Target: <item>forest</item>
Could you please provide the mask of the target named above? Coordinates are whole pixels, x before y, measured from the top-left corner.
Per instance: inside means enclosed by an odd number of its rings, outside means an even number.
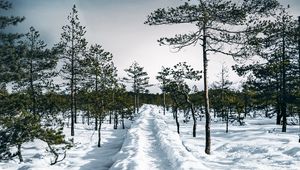
[[[148,136],[157,136],[162,152],[166,153],[171,166],[167,164],[152,169],[230,169],[231,165],[220,167],[214,164],[204,165],[189,163],[179,163],[184,157],[171,161],[174,154],[171,139],[169,143],[165,141],[171,133],[182,138],[185,152],[201,154],[198,158],[209,158],[219,153],[214,143],[220,142],[215,129],[220,127],[220,134],[233,136],[237,128],[250,128],[251,122],[259,117],[262,121],[260,125],[271,125],[265,132],[283,135],[294,135],[288,139],[296,143],[291,157],[295,161],[287,166],[280,166],[275,163],[271,167],[297,169],[300,163],[300,17],[290,15],[290,6],[285,6],[276,0],[241,0],[237,2],[228,0],[188,0],[175,7],[161,7],[145,16],[144,25],[154,27],[169,25],[192,24],[197,30],[158,39],[158,45],[167,46],[177,51],[193,46],[199,49],[199,59],[203,64],[201,68],[194,68],[183,59],[172,67],[162,66],[155,78],[159,83],[161,93],[153,93],[149,89],[153,84],[144,66],[135,61],[125,70],[126,76],[118,76],[119,71],[114,62],[114,55],[108,51],[99,43],[90,43],[85,37],[88,25],[83,25],[80,20],[80,11],[75,4],[71,6],[65,19],[66,23],[61,29],[59,42],[49,45],[41,38],[40,31],[33,26],[21,32],[10,31],[26,20],[25,16],[8,16],[1,12],[13,10],[14,1],[0,0],[0,165],[0,169],[19,169],[24,162],[28,169],[35,169],[31,160],[36,158],[28,153],[28,144],[32,146],[42,144],[46,150],[37,150],[42,153],[39,159],[47,158],[45,165],[63,167],[67,169],[77,169],[73,167],[66,168],[63,163],[69,159],[68,154],[80,147],[77,139],[87,137],[80,135],[94,133],[92,149],[105,149],[107,140],[115,140],[107,138],[107,133],[118,134],[121,141],[118,151],[126,152],[124,148],[126,141],[134,137],[133,130],[147,128],[156,130]],[[216,81],[209,82],[209,59],[212,54],[221,54],[234,59],[236,64],[229,66],[223,65]],[[136,169],[151,168],[152,165],[137,167],[117,164],[118,160],[124,161],[126,156],[114,156],[106,169]],[[229,70],[233,70],[238,75],[245,78],[237,89],[231,80]],[[261,165],[253,168],[249,165],[239,166],[235,169],[264,169]],[[185,145],[185,140],[198,144],[194,147]],[[190,83],[203,84],[203,89]],[[89,132],[83,132],[83,127],[88,127]],[[106,154],[119,155],[108,150]],[[15,162],[20,165],[7,167]],[[150,123],[142,127],[146,120]],[[86,169],[95,169],[95,165]],[[263,124],[270,120],[271,124]],[[150,149],[150,145],[143,146]]]

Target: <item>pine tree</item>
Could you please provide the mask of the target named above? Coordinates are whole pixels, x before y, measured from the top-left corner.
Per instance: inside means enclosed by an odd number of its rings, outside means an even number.
[[[298,85],[297,88],[298,86],[296,94],[297,98],[296,103],[298,113],[299,127],[300,129],[300,16],[298,16],[298,26],[296,32],[298,43],[298,83],[297,83]],[[298,141],[300,144],[300,134],[299,137],[299,141]]]
[[[23,92],[18,93],[14,93],[5,95],[0,97],[0,105],[2,106],[0,109],[1,114],[0,121],[1,126],[0,133],[0,160],[6,160],[11,159],[17,156],[20,162],[24,161],[22,153],[22,145],[27,142],[32,141],[35,139],[39,139],[47,143],[51,151],[49,151],[55,155],[55,161],[50,164],[54,164],[57,163],[57,159],[59,156],[58,152],[63,151],[65,156],[65,152],[70,146],[69,142],[64,139],[64,137],[60,120],[54,121],[55,119],[45,119],[41,120],[40,116],[27,111],[30,104],[31,104],[29,95]],[[54,102],[48,95],[43,102],[47,103],[47,110],[42,111],[50,117],[50,110],[55,111],[48,106]],[[51,150],[51,148],[56,148],[55,150]],[[56,114],[58,111],[56,109]],[[55,113],[55,118],[57,118]],[[5,97],[5,100],[2,98]],[[12,151],[17,150],[14,152]]]
[[[54,87],[52,83],[52,78],[57,74],[53,70],[55,69],[57,62],[57,58],[54,52],[46,48],[47,45],[40,39],[40,35],[38,31],[37,31],[32,27],[30,27],[30,31],[26,34],[26,38],[21,43],[22,48],[22,52],[20,60],[20,72],[21,76],[17,81],[17,83],[14,89],[23,90],[27,90],[30,97],[31,103],[30,109],[33,114],[37,114],[41,115],[42,110],[38,111],[38,97],[42,95],[42,91],[49,90]]]
[[[122,129],[125,129],[125,124],[124,122],[125,118],[131,116],[132,112],[132,108],[133,104],[132,100],[129,100],[130,98],[127,92],[126,91],[126,86],[122,84],[118,84],[115,88],[115,98],[113,106],[115,111],[114,118],[114,129],[117,129],[118,124],[118,120],[119,114],[121,117]]]
[[[89,54],[85,62],[86,66],[86,73],[88,77],[86,84],[88,90],[94,92],[94,97],[92,97],[94,101],[92,107],[93,113],[95,117],[95,129],[98,128],[98,147],[102,146],[101,145],[101,127],[103,120],[105,116],[105,112],[109,109],[110,100],[109,91],[113,89],[117,82],[116,78],[117,74],[117,71],[112,60],[112,54],[104,51],[100,45],[95,44],[91,46],[89,50]],[[99,128],[97,123],[99,118]]]
[[[6,150],[2,151],[1,155],[1,159],[9,159],[18,156],[20,162],[23,162],[23,158],[21,148],[23,143],[31,141],[35,139],[35,135],[38,134],[40,127],[39,121],[38,117],[33,115],[33,114],[23,111],[13,116],[15,117],[8,116],[4,118],[4,116],[1,120],[1,123],[3,127],[0,132],[2,136],[0,142],[1,148],[6,148]],[[10,150],[11,147],[16,147],[17,149],[16,153],[11,153]]]
[[[0,81],[1,85],[0,110],[0,122],[1,126],[0,133],[0,159],[11,159],[17,155],[21,163],[23,161],[22,150],[23,143],[36,139],[40,139],[46,142],[51,148],[54,145],[61,145],[67,143],[62,134],[61,124],[55,125],[54,121],[45,117],[51,117],[49,113],[55,113],[54,117],[56,117],[58,110],[50,106],[49,98],[44,98],[43,90],[50,90],[52,71],[56,64],[56,59],[51,50],[45,48],[46,46],[43,41],[39,39],[39,33],[31,26],[30,31],[24,38],[19,34],[7,34],[3,32],[4,28],[10,25],[15,25],[24,20],[24,17],[13,17],[1,16],[1,39],[0,46],[1,62],[0,69],[2,73],[0,76]],[[0,8],[6,10],[11,8],[11,4],[5,1],[0,1]],[[4,84],[9,82],[13,87],[14,92],[8,93]],[[47,141],[45,137],[50,135],[52,136]],[[49,122],[52,124],[48,128]],[[45,131],[49,132],[45,136]],[[42,102],[40,101],[43,99],[47,99]],[[56,123],[60,123],[59,119]],[[17,151],[13,153],[14,149]],[[44,117],[41,115],[47,115]]]
[[[74,136],[74,126],[75,120],[77,116],[76,111],[76,95],[78,88],[78,81],[80,81],[82,77],[80,75],[81,71],[80,69],[81,61],[84,60],[84,56],[86,49],[87,42],[84,36],[86,32],[85,27],[81,25],[79,21],[78,12],[75,5],[74,5],[71,12],[68,17],[69,24],[62,27],[63,31],[61,34],[61,40],[59,44],[57,44],[57,48],[61,53],[62,60],[64,61],[64,65],[62,70],[63,74],[63,78],[68,81],[67,85],[69,86],[67,89],[70,95],[70,101],[71,107],[70,105],[71,119],[71,136]]]
[[[145,23],[151,25],[161,25],[182,24],[189,23],[194,24],[197,28],[197,30],[188,34],[177,35],[173,38],[162,38],[159,40],[160,44],[173,46],[178,50],[190,45],[197,44],[200,40],[203,51],[203,66],[204,76],[203,76],[205,96],[204,97],[205,101],[206,129],[205,153],[210,154],[211,137],[210,136],[210,124],[209,101],[208,90],[207,73],[208,59],[207,59],[209,52],[219,53],[236,57],[241,56],[249,55],[249,46],[244,46],[245,41],[251,40],[251,37],[256,35],[254,29],[249,29],[249,25],[264,16],[270,14],[271,11],[278,6],[278,2],[275,0],[253,0],[255,1],[245,0],[239,4],[238,3],[226,0],[199,0],[199,4],[194,4],[190,2],[185,2],[184,4],[177,7],[173,7],[158,9],[149,15]],[[235,46],[230,50],[226,50],[222,48],[225,45]],[[250,18],[250,23],[246,21]],[[249,33],[254,33],[253,36]]]
[[[192,112],[193,122],[193,137],[196,137],[196,129],[197,123],[196,119],[194,103],[193,104],[191,100],[189,95],[191,91],[186,81],[186,80],[197,81],[201,79],[200,73],[202,72],[194,70],[190,65],[186,65],[188,64],[184,62],[176,64],[173,68],[166,68],[166,70],[170,70],[168,72],[168,78],[165,85],[165,91],[170,94],[171,97],[174,103],[174,107],[173,112],[177,127],[177,131],[178,135],[180,132],[179,128],[178,113],[178,109],[184,107],[186,104],[188,108]]]
[[[258,48],[257,53],[263,61],[254,63],[250,65],[237,68],[237,70],[240,74],[244,74],[250,71],[255,78],[256,79],[249,79],[248,83],[264,98],[265,95],[266,107],[271,104],[276,108],[277,116],[277,124],[280,124],[282,118],[282,132],[286,132],[287,119],[286,119],[288,112],[287,113],[288,104],[292,104],[294,88],[297,84],[294,79],[294,75],[297,74],[298,63],[298,59],[296,56],[297,41],[295,37],[297,28],[297,24],[295,19],[287,13],[286,9],[282,8],[281,13],[276,17],[274,21],[268,23],[266,27],[262,32],[263,36],[256,40],[259,45]]]
[[[160,87],[162,91],[163,95],[163,112],[165,116],[166,104],[166,90],[165,92],[166,85],[168,82],[168,77],[170,69],[168,68],[162,67],[162,69],[159,73],[158,71],[158,76],[156,76],[156,79],[161,82],[161,87]]]
[[[137,113],[139,112],[139,94],[145,91],[148,86],[149,88],[149,78],[147,72],[143,71],[144,68],[140,66],[139,65],[137,62],[135,62],[127,69],[124,70],[126,71],[128,77],[124,77],[123,80],[127,82],[132,84],[132,88],[134,95],[134,112]]]
[[[220,75],[220,80],[213,83],[212,88],[215,89],[220,90],[220,92],[214,99],[219,106],[220,106],[221,114],[222,119],[224,120],[225,116],[225,109],[226,105],[228,102],[226,98],[227,94],[225,93],[228,92],[230,87],[232,84],[233,83],[229,80],[228,69],[228,68],[224,66],[224,64],[223,63]],[[228,133],[228,111],[226,111],[226,133]]]
[[[0,18],[1,18],[0,31],[0,85],[5,88],[5,83],[17,77],[18,77],[17,70],[18,72],[18,63],[19,55],[18,57],[19,50],[20,50],[18,45],[17,42],[22,36],[22,34],[16,33],[7,33],[7,27],[11,26],[15,26],[20,23],[25,19],[25,17],[13,16],[7,16],[1,15]],[[8,1],[2,0],[0,0],[0,11],[6,11],[12,9],[12,5],[13,4]]]

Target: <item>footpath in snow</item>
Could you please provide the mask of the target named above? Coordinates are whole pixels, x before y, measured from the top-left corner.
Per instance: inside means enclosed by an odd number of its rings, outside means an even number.
[[[113,129],[111,124],[103,124],[102,132],[102,144],[101,148],[97,148],[97,134],[92,125],[76,124],[74,141],[74,145],[71,149],[67,151],[67,156],[65,160],[53,166],[49,165],[51,157],[49,153],[45,151],[47,147],[44,142],[37,140],[25,144],[22,148],[23,152],[24,162],[20,163],[16,158],[12,160],[4,162],[0,162],[0,169],[10,170],[14,170],[18,169],[23,170],[31,169],[36,170],[55,170],[59,169],[76,170],[105,170],[109,169],[114,170],[153,170],[157,169],[164,170],[203,170],[207,169],[218,170],[230,169],[241,170],[239,169],[278,170],[286,169],[293,170],[300,170],[300,146],[298,142],[299,126],[288,126],[288,132],[284,133],[280,132],[281,126],[275,125],[275,120],[262,117],[246,117],[244,126],[229,125],[229,133],[225,133],[225,124],[221,121],[213,121],[211,126],[212,146],[212,154],[207,156],[204,152],[204,143],[205,139],[204,126],[204,120],[198,120],[197,133],[197,137],[192,137],[192,121],[185,121],[182,113],[179,114],[180,129],[180,136],[176,131],[176,126],[171,112],[167,112],[165,116],[159,107],[150,105],[144,105],[135,121],[126,123],[126,129]],[[64,129],[67,138],[69,138],[70,127]],[[131,125],[131,129],[127,130]]]
[[[205,136],[205,121],[198,120],[197,133],[197,137],[192,137],[192,121],[184,122],[185,119],[182,113],[179,114],[180,130],[180,136],[176,131],[176,125],[171,112],[167,112],[164,116],[158,106],[145,105],[140,114],[129,130],[120,151],[114,158],[115,164],[110,168],[114,170],[118,169],[134,170],[145,169],[178,170],[182,169],[187,170],[194,169],[201,170],[205,169],[218,170],[230,169],[238,170],[242,169],[269,170],[280,170],[284,169],[295,170],[300,170],[300,146],[298,142],[298,138],[299,126],[288,126],[288,132],[284,133],[280,132],[282,127],[274,124],[276,120],[262,117],[246,117],[244,126],[230,124],[229,133],[225,133],[225,123],[221,121],[212,121],[211,131],[212,141],[212,154],[207,156],[204,152]]]
[[[140,169],[161,169],[165,170],[170,169],[207,169],[190,153],[189,153],[183,145],[179,135],[168,129],[167,125],[160,115],[158,114],[158,110],[154,111],[154,107],[147,105],[141,113],[139,117],[131,127],[124,142],[120,152],[115,157],[115,162],[111,168],[112,170],[123,169],[137,170]]]

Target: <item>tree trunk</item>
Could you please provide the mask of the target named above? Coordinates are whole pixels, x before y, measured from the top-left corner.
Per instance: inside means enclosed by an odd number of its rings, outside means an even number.
[[[242,120],[241,119],[241,114],[242,113],[238,112],[238,121],[240,124],[241,127],[243,124]]]
[[[87,124],[90,125],[90,111],[87,111]]]
[[[98,135],[98,145],[96,146],[101,147],[101,127],[102,123],[102,119],[101,116],[99,122]]]
[[[116,124],[115,125],[116,121],[116,115],[115,111],[116,113],[115,108],[115,95],[114,88],[112,94],[113,108],[111,113],[114,117],[114,129],[117,129],[117,126],[115,126]],[[111,122],[111,118],[110,116],[110,120]]]
[[[225,103],[224,96],[225,80],[225,71],[224,64],[222,64],[221,77],[221,111],[222,121],[224,118],[224,107]]]
[[[286,110],[286,105],[284,102],[282,107],[284,110],[282,114],[283,114],[282,119],[283,117],[282,122],[283,122],[282,125],[282,132],[286,132],[287,121],[287,117],[286,113],[287,115]]]
[[[280,125],[281,124],[281,120],[282,116],[281,114],[277,113],[276,122],[277,125]]]
[[[96,146],[101,147],[101,127],[103,122],[103,118],[104,119],[102,115],[104,115],[104,110],[103,99],[101,102],[102,106],[102,110],[99,117],[99,121],[98,136],[98,145]]]
[[[283,116],[282,132],[286,132],[287,120],[287,106],[286,99],[287,101],[286,92],[286,68],[285,63],[286,65],[285,42],[285,27],[284,25],[283,32],[283,36],[282,53],[282,95],[281,108],[282,118]]]
[[[300,83],[300,16],[298,16],[298,56],[299,54],[298,59],[298,72],[299,70],[298,74],[299,72],[298,78],[299,82],[297,83]],[[299,126],[299,134],[300,132],[300,111],[298,108],[298,114],[299,118],[298,116],[299,120],[298,118]],[[299,135],[299,144],[300,142],[300,133]]]
[[[78,91],[77,86],[77,76],[76,78],[77,72],[75,72],[74,79],[74,123],[77,124],[78,123],[77,118],[77,95]]]
[[[134,112],[136,115],[137,111],[137,95],[135,93],[134,98]]]
[[[117,129],[118,127],[118,114],[115,113],[114,116],[114,129]]]
[[[177,133],[180,134],[180,125],[178,119],[178,106],[179,106],[176,100],[176,96],[174,96],[173,99],[175,103],[174,113],[177,129]]]
[[[113,123],[112,122],[112,113],[113,112],[109,111],[109,124]]]
[[[268,105],[265,111],[265,117],[268,118],[269,116],[269,112]]]
[[[225,119],[225,112],[223,107],[221,111],[222,119],[222,123]]]
[[[95,126],[94,130],[96,131],[98,127],[98,116],[95,116]]]
[[[178,109],[176,106],[175,111],[175,118],[177,129],[177,133],[180,134],[180,125],[178,119]]]
[[[244,108],[245,116],[244,114],[245,118],[246,118],[248,114],[248,106],[247,97],[245,93],[244,95]]]
[[[74,102],[75,98],[74,85],[74,65],[75,59],[74,42],[74,25],[72,22],[72,30],[71,45],[71,49],[72,47],[71,52],[71,83],[70,81],[71,95],[70,93],[71,97],[71,136],[74,136]],[[74,13],[72,13],[72,17],[74,17]]]
[[[23,162],[23,159],[21,151],[21,144],[18,144],[17,147],[17,154],[20,162]]]
[[[300,84],[300,16],[298,16],[298,78]]]
[[[74,136],[74,96],[75,98],[73,83],[73,78],[71,80],[71,136]],[[71,76],[73,77],[73,75]]]
[[[298,109],[298,116],[299,130],[299,134],[300,132],[300,109]],[[300,142],[300,133],[299,135],[299,144]]]
[[[193,137],[196,137],[196,130],[197,122],[195,114],[195,110],[193,104],[189,99],[189,98],[188,94],[185,94],[185,97],[186,101],[189,105],[192,113],[193,121],[193,130],[192,134],[193,132]]]
[[[177,108],[176,107],[172,108],[173,118],[174,119],[176,119],[175,113],[176,113],[175,109]]]
[[[226,115],[226,133],[228,133],[229,121],[229,115],[227,110]]]
[[[30,86],[31,92],[32,108],[32,112],[35,116],[36,114],[36,99],[34,86],[33,81],[34,83],[33,76],[34,73],[33,68],[33,62],[31,57],[30,66]],[[33,50],[33,45],[32,43],[32,49],[30,50]]]
[[[98,90],[98,70],[96,70],[95,81],[95,87],[96,97],[96,101],[94,103],[95,108],[97,108],[97,109],[96,113],[93,114],[97,114],[95,116],[95,126],[94,130],[96,131],[98,127],[98,113],[99,109],[98,111],[99,106],[98,108],[99,102],[98,104],[99,99]]]
[[[217,113],[216,109],[213,109],[213,115],[215,119],[217,114]]]
[[[279,125],[281,124],[281,120],[282,116],[281,111],[281,77],[279,73],[279,76],[277,72],[276,74],[276,109],[275,107],[276,111],[276,124]],[[280,66],[280,63],[279,64]]]
[[[163,92],[163,113],[165,116],[166,104],[166,100],[165,102],[166,96],[165,92]]]
[[[137,113],[139,113],[139,93],[137,93]]]
[[[74,102],[74,123],[77,124],[77,105],[76,92],[77,94],[76,83],[75,85],[75,89]]]
[[[58,161],[59,155],[55,149],[48,143],[47,142],[48,147],[50,150],[50,151],[54,156],[54,160],[51,161],[50,165],[54,165],[59,162],[62,162],[66,157],[66,152],[65,150],[64,154],[63,158],[62,158],[59,160]]]
[[[194,110],[192,113],[193,121],[193,137],[196,137],[196,131],[197,123],[195,115],[195,114]]]
[[[125,129],[124,118],[124,112],[122,112],[122,128]]]
[[[209,111],[209,101],[208,90],[207,75],[207,71],[208,63],[206,47],[207,43],[206,30],[206,26],[204,23],[203,30],[203,66],[204,72],[203,70],[204,76],[204,91],[205,97],[204,95],[205,109],[205,114],[206,118],[205,127],[205,138],[206,136],[205,145],[205,152],[206,154],[210,154],[211,146],[210,126],[211,117]]]

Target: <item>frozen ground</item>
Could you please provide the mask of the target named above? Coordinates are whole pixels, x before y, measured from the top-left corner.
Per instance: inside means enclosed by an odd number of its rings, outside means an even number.
[[[281,133],[281,126],[275,125],[275,119],[264,118],[260,117],[248,119],[245,120],[246,124],[245,126],[236,126],[230,125],[228,134],[225,133],[225,123],[219,122],[212,122],[211,128],[212,148],[212,154],[208,156],[204,154],[205,135],[204,134],[204,120],[198,122],[197,129],[197,138],[192,138],[192,119],[188,124],[183,123],[183,118],[181,117],[180,126],[181,133],[180,137],[184,146],[200,161],[209,169],[218,169],[222,170],[227,169],[234,169],[238,170],[243,169],[277,170],[276,169],[300,170],[300,143],[298,143],[299,126],[287,126],[287,133]],[[167,113],[163,120],[167,123],[169,128],[176,132],[176,125],[171,113]]]
[[[89,126],[80,124],[76,124],[75,128],[74,147],[67,151],[67,156],[64,161],[58,163],[52,166],[49,165],[50,159],[49,153],[45,153],[46,147],[43,141],[36,140],[33,142],[26,143],[22,148],[23,152],[24,162],[20,164],[17,159],[7,162],[0,162],[0,169],[11,170],[19,169],[20,170],[25,170],[29,169],[36,170],[94,170],[107,170],[114,163],[112,157],[119,151],[122,146],[124,138],[126,134],[127,130],[120,129],[114,130],[113,125],[107,124],[103,124],[102,132],[102,144],[101,148],[97,148],[97,138],[98,140],[97,131],[93,131],[93,125]],[[65,127],[64,131],[67,136],[70,134],[70,129]]]
[[[238,170],[243,169],[253,169],[270,170],[277,169],[300,170],[300,144],[298,141],[299,126],[288,126],[287,133],[281,133],[281,126],[274,125],[275,120],[261,117],[246,119],[246,126],[236,126],[230,125],[228,134],[225,133],[225,124],[221,122],[212,122],[212,154],[207,156],[204,152],[204,120],[198,122],[197,129],[197,138],[192,138],[192,121],[188,122],[187,124],[183,123],[183,118],[180,114],[180,136],[176,132],[176,126],[171,113],[167,113],[165,117],[157,106],[145,105],[141,110],[140,114],[135,120],[128,131],[119,129],[114,131],[111,125],[104,125],[102,132],[102,148],[96,148],[97,138],[97,133],[93,131],[93,126],[76,125],[76,129],[75,146],[69,151],[66,159],[54,166],[49,165],[49,156],[44,153],[45,145],[40,141],[36,141],[23,146],[25,162],[20,164],[15,160],[4,163],[0,163],[0,169],[77,169],[82,170],[107,169],[120,170],[118,169],[130,170],[159,169],[163,170],[182,169],[215,169],[219,170],[234,169]],[[66,129],[67,135],[70,129]]]

